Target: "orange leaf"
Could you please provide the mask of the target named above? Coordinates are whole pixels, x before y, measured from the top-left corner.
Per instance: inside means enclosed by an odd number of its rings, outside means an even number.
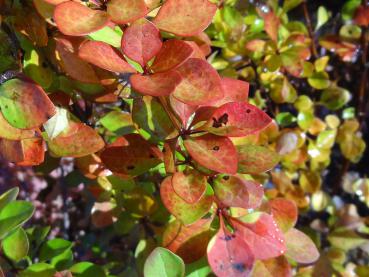
[[[148,9],[144,0],[112,0],[107,3],[107,12],[114,23],[123,24],[131,22],[145,16],[148,13]]]
[[[184,173],[184,172],[175,172],[172,178],[172,182],[173,188],[177,195],[181,197],[185,201],[191,204],[198,202],[204,194],[206,190],[207,182],[206,177],[198,172],[194,170],[193,171]]]

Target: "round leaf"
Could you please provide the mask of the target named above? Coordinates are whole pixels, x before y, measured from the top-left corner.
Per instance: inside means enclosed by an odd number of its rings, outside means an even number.
[[[173,188],[177,195],[187,202],[191,204],[198,202],[204,194],[206,190],[207,181],[205,176],[196,171],[191,172],[187,173],[180,172],[176,172],[173,176],[172,181]]]
[[[12,260],[16,262],[20,261],[22,259],[27,256],[29,248],[29,243],[27,235],[25,231],[21,228],[20,228],[5,238],[2,243],[3,250],[5,255]]]
[[[112,0],[107,3],[107,12],[114,23],[122,24],[128,23],[145,16],[148,11],[147,7],[144,0]]]
[[[175,254],[169,250],[161,247],[157,247],[148,257],[144,265],[144,277],[155,277],[159,276],[168,277],[183,277],[185,273],[185,266],[183,260]]]

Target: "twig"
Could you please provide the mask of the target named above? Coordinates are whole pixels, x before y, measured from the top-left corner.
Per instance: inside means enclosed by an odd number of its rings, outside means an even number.
[[[304,0],[302,4],[304,15],[307,24],[308,30],[308,32],[311,39],[311,50],[314,57],[315,58],[319,57],[318,56],[317,48],[316,48],[314,32],[312,27],[312,23],[309,12],[308,11],[306,0]]]

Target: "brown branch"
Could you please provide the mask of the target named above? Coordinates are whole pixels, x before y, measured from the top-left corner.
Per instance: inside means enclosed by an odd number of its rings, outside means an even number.
[[[309,12],[308,11],[307,4],[307,0],[304,0],[302,4],[304,15],[307,25],[309,35],[311,39],[311,50],[314,57],[315,58],[319,57],[318,56],[318,54],[315,42],[315,37],[312,25],[312,23]]]

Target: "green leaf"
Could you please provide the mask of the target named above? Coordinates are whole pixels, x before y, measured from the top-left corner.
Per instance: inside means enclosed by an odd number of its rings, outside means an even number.
[[[186,264],[186,277],[208,277],[211,272],[212,272],[210,266],[209,266],[206,258],[203,258],[199,260],[190,264]]]
[[[29,243],[27,235],[23,228],[19,228],[4,239],[2,243],[3,250],[6,256],[12,260],[16,262],[20,261],[22,259],[27,256],[29,248]]]
[[[92,40],[104,42],[109,44],[113,46],[114,47],[120,47],[121,43],[121,40],[123,33],[119,26],[115,26],[115,28],[114,29],[108,26],[105,27],[95,32],[89,34],[88,37],[92,39]]]
[[[296,122],[296,117],[294,116],[289,112],[280,112],[276,117],[276,119],[278,123],[281,127],[285,127],[290,125],[295,122]]]
[[[120,136],[132,133],[136,130],[132,122],[131,114],[118,111],[111,111],[102,118],[100,119],[100,123],[107,129],[112,132]]]
[[[15,187],[7,191],[0,196],[0,210],[9,203],[15,200],[19,192],[19,188],[17,187]]]
[[[320,6],[318,9],[317,18],[317,24],[315,28],[315,30],[317,30],[322,26],[329,20],[330,16],[330,14],[324,6]]]
[[[47,241],[43,244],[40,251],[40,255],[39,257],[40,261],[43,261],[50,260],[55,257],[61,254],[72,247],[72,243],[69,241],[62,239],[58,238]]]
[[[30,266],[19,274],[19,277],[53,277],[56,272],[56,271],[53,266],[50,265],[45,263],[37,263]]]
[[[348,2],[347,0],[342,9],[342,18],[345,20],[351,20],[355,11],[359,5],[360,5],[362,1],[360,0],[349,0]]]
[[[99,266],[89,262],[81,262],[74,265],[69,269],[73,276],[74,277],[106,277],[106,275],[103,269]]]
[[[332,88],[328,88],[323,91],[320,100],[320,102],[329,109],[332,110],[337,110],[341,108],[351,100],[351,95],[349,91],[343,88],[339,87],[330,87]]]
[[[314,72],[312,76],[308,78],[308,82],[312,88],[319,89],[319,90],[327,88],[330,84],[329,75],[325,72]]]
[[[185,266],[183,260],[178,256],[167,249],[161,247],[157,247],[149,256],[146,261],[144,267],[144,277],[157,277],[159,276],[164,277],[179,277],[184,276],[185,272]]]
[[[283,3],[283,11],[286,12],[287,12],[301,4],[303,0],[285,0]]]
[[[30,202],[22,201],[15,201],[6,205],[0,212],[0,239],[4,238],[5,235],[13,230],[28,220],[32,215],[34,211],[34,206]]]

